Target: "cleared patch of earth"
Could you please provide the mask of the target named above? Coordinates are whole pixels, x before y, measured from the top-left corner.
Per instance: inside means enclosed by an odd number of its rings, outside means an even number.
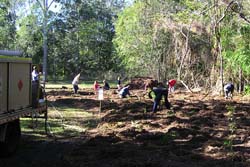
[[[191,93],[184,91],[176,91],[168,96],[172,106],[171,110],[167,110],[164,106],[155,114],[151,114],[152,103],[151,99],[146,98],[142,89],[135,89],[131,91],[134,96],[130,98],[123,99],[119,99],[114,89],[105,92],[105,98],[102,102],[100,111],[100,102],[92,90],[84,89],[79,91],[79,95],[73,95],[71,90],[52,90],[48,92],[48,99],[50,103],[49,112],[54,110],[54,108],[58,108],[58,115],[63,115],[63,123],[73,127],[78,126],[68,131],[66,125],[63,133],[49,137],[45,136],[44,131],[23,131],[21,144],[16,154],[8,158],[4,158],[0,159],[0,167],[7,167],[11,166],[20,167],[45,167],[65,167],[100,167],[182,167],[248,167],[250,163],[250,114],[249,112],[250,106],[249,102],[240,96],[235,96],[233,100],[226,100],[221,97],[209,95],[202,93]],[[61,118],[49,113],[51,119]],[[50,128],[54,129],[52,123]]]

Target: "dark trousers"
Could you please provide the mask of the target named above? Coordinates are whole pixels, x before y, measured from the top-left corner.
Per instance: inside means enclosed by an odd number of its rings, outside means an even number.
[[[156,112],[157,110],[157,108],[161,101],[162,97],[164,98],[164,104],[167,109],[170,109],[170,104],[168,100],[168,90],[166,89],[161,88],[157,88],[152,90],[154,91],[154,92],[156,96],[154,100],[153,108],[153,112]]]
[[[38,104],[38,95],[39,87],[39,83],[34,81],[34,83],[32,80],[32,106],[33,108],[37,108]]]
[[[77,92],[79,88],[78,85],[73,85],[74,91],[74,93],[78,93]]]

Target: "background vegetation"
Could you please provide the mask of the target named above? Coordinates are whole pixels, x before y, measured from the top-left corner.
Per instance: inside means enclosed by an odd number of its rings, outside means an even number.
[[[43,53],[44,39],[47,39],[48,52],[47,67],[49,80],[71,80],[76,73],[81,72],[84,79],[106,78],[113,79],[120,75],[124,77],[143,76],[150,76],[163,81],[173,78],[181,79],[191,87],[203,87],[211,89],[221,90],[223,84],[231,80],[235,83],[239,91],[244,90],[244,86],[249,84],[250,62],[250,34],[250,1],[242,0],[155,0],[151,1],[145,0],[128,1],[120,0],[38,0],[34,1],[24,0],[0,0],[0,49],[14,49],[23,51],[25,57],[32,57],[35,64],[43,64]]]

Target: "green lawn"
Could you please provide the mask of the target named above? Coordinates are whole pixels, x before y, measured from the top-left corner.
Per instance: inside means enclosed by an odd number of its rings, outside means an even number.
[[[98,118],[94,115],[85,111],[82,109],[66,107],[62,107],[58,106],[57,107],[49,105],[48,112],[48,122],[47,126],[49,134],[57,138],[61,138],[73,136],[79,136],[80,134],[85,132],[86,130],[96,126],[98,122]],[[21,127],[22,133],[27,134],[31,134],[35,136],[39,139],[45,139],[47,136],[45,132],[45,119],[41,118],[36,118],[34,115],[34,118],[21,118]]]
[[[62,88],[62,86],[64,86],[68,88],[72,88],[72,86],[71,81],[60,81],[58,82],[50,82],[46,83],[46,88],[50,89],[54,89],[52,88],[57,89]],[[92,81],[84,81],[80,82],[79,87],[82,88],[93,88],[93,86],[94,80]],[[116,83],[115,81],[111,81],[110,83],[109,81],[110,86],[112,87],[116,87]],[[101,86],[103,85],[102,81],[98,81],[98,82]]]

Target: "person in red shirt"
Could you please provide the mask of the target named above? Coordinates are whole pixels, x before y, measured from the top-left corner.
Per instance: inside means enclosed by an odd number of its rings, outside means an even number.
[[[94,88],[93,86],[94,90],[95,94],[96,94],[100,86],[99,85],[97,81],[94,82]]]
[[[172,80],[169,80],[168,84],[169,88],[169,92],[174,92],[174,85],[176,84],[176,80],[174,79],[170,79]]]

